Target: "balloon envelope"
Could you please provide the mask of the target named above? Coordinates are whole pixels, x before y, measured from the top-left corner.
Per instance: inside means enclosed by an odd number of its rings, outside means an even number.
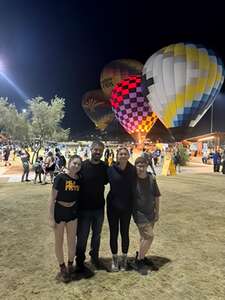
[[[114,118],[114,114],[113,112],[110,104],[107,97],[105,96],[101,90],[94,90],[89,92],[85,93],[82,99],[82,106],[84,110],[87,115],[94,123],[98,129],[103,130],[111,123]]]
[[[160,50],[151,56],[144,65],[143,72],[143,91],[149,102],[153,110],[166,127],[170,129],[177,140],[184,138],[190,128],[195,126],[196,124],[207,111],[209,109],[220,90],[224,79],[222,62],[214,53],[212,50],[208,50],[201,46],[190,44],[179,43],[171,45]]]
[[[132,135],[137,141],[142,142],[147,134],[150,130],[156,121],[158,117],[152,111],[147,101],[142,92],[141,81],[141,76],[131,76],[123,80],[122,80],[113,88],[111,98],[111,104],[116,117],[120,123],[128,133]]]
[[[126,78],[131,75],[141,75],[143,67],[143,64],[135,60],[129,59],[121,59],[119,60],[115,60],[106,65],[103,69],[100,76],[100,84],[102,89],[106,96],[107,94],[110,98],[113,87],[120,81],[125,78]]]

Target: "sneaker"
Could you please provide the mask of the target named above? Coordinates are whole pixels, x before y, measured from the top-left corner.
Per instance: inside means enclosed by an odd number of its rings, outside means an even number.
[[[144,275],[148,275],[148,271],[144,262],[144,260],[138,260],[136,261],[138,274],[139,272],[140,274],[146,276]]]
[[[68,265],[68,273],[71,279],[72,280],[76,278],[76,270],[74,266],[69,264]]]
[[[59,282],[68,283],[70,282],[70,277],[67,271],[68,270],[61,270],[56,276],[56,278]]]
[[[148,271],[145,265],[143,260],[139,260],[135,259],[136,260],[132,263],[131,264],[132,268],[142,275],[148,275]]]
[[[111,268],[111,272],[118,272],[119,270],[118,256],[116,255],[112,255],[112,261]]]
[[[158,271],[159,269],[152,260],[147,258],[148,257],[144,257],[143,262],[144,260],[144,264],[150,267],[152,267],[150,268],[154,271]]]
[[[84,273],[85,269],[85,265],[83,264],[77,264],[75,268],[74,267],[74,272],[77,273]]]
[[[123,254],[121,258],[120,269],[122,271],[126,271],[127,269],[127,254]]]

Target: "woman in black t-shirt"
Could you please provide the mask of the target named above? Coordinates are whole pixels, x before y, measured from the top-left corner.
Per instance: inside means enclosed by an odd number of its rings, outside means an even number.
[[[129,230],[131,215],[133,208],[133,198],[134,194],[133,192],[136,185],[136,174],[135,167],[128,162],[129,157],[129,153],[128,148],[122,147],[118,149],[116,160],[117,158],[117,162],[108,168],[108,175],[110,186],[110,190],[107,196],[107,215],[109,224],[110,234],[110,246],[112,254],[112,260],[111,271],[115,272],[119,271],[118,256],[118,241],[119,229],[121,235],[122,253],[122,257],[120,265],[120,270],[124,271],[127,267],[127,256],[129,245]]]
[[[61,173],[56,176],[53,186],[51,195],[49,211],[49,218],[50,226],[54,228],[55,236],[55,251],[58,262],[60,267],[60,271],[57,277],[60,281],[69,282],[73,273],[74,269],[73,264],[75,253],[75,241],[77,226],[77,208],[79,200],[80,194],[80,178],[78,174],[81,168],[81,158],[77,155],[73,155],[69,160],[68,164],[68,168],[65,173]],[[64,260],[63,247],[63,243],[64,231],[65,227],[67,232],[68,260],[68,269],[66,268]]]

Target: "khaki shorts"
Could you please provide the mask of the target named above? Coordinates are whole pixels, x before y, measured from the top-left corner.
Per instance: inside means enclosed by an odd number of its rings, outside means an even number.
[[[154,226],[154,222],[149,223],[137,224],[138,229],[141,237],[142,238],[146,240],[148,240],[153,239],[154,235],[153,230]]]

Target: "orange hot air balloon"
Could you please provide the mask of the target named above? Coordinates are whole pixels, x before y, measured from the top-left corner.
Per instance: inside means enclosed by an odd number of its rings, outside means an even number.
[[[131,59],[118,59],[120,60],[115,60],[106,65],[103,69],[100,76],[100,84],[103,91],[106,96],[110,97],[113,87],[120,81],[125,78],[126,78],[131,75],[138,75],[142,74],[143,64],[135,60]]]
[[[82,99],[82,106],[84,110],[87,115],[95,125],[96,127],[102,131],[111,123],[114,118],[114,114],[111,108],[111,106],[109,102],[107,97],[105,96],[101,90],[95,90],[85,93]]]

